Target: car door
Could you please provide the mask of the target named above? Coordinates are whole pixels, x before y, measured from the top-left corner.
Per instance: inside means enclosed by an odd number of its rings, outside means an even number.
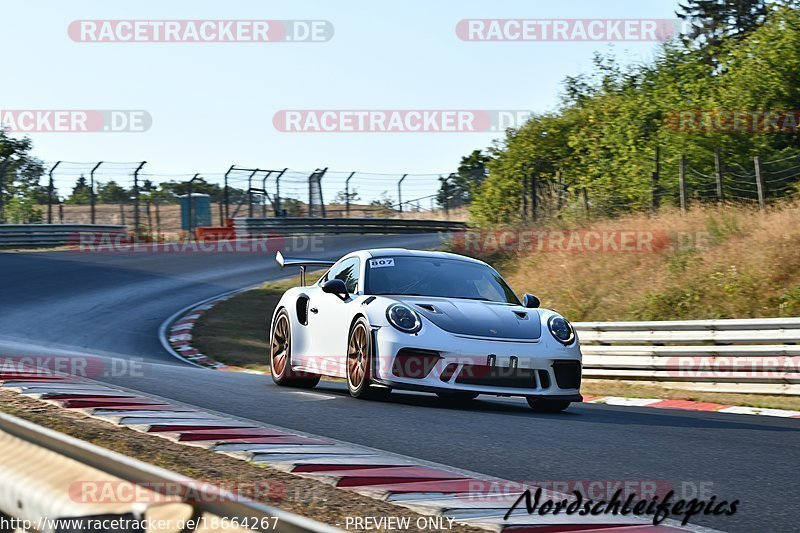
[[[309,323],[313,337],[311,343],[313,351],[311,364],[324,365],[324,374],[344,376],[349,328],[357,305],[355,301],[358,295],[360,284],[360,261],[357,256],[344,259],[333,266],[320,282],[320,289],[315,291],[310,302]],[[344,300],[341,296],[322,292],[321,287],[327,280],[340,279],[346,284],[349,294]]]

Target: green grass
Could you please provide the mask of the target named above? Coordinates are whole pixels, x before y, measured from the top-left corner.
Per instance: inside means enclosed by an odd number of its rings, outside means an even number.
[[[216,361],[253,370],[269,371],[269,330],[272,314],[282,295],[288,289],[299,285],[299,278],[293,278],[288,280],[266,283],[263,287],[239,294],[228,300],[218,304],[202,315],[193,330],[193,346]],[[314,279],[314,273],[309,273],[309,279]]]

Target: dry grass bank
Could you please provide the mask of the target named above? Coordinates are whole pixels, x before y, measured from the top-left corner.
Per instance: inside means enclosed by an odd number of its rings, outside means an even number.
[[[494,264],[518,293],[530,292],[540,297],[543,306],[557,309],[574,321],[653,320],[800,316],[800,203],[789,203],[760,212],[752,208],[730,206],[693,208],[684,215],[675,210],[665,211],[658,216],[635,215],[609,220],[597,221],[580,227],[554,223],[548,229],[578,230],[577,235],[582,236],[587,231],[596,231],[603,235],[626,231],[653,237],[654,244],[668,242],[666,246],[653,246],[653,251],[579,251],[575,249],[550,251],[526,250],[498,253],[496,248],[486,247],[482,253],[472,253]]]

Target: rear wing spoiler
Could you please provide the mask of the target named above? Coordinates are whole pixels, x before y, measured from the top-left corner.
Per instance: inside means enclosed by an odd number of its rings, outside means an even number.
[[[310,266],[313,267],[330,267],[334,265],[335,261],[315,259],[289,258],[285,258],[279,250],[276,254],[276,263],[282,268],[296,266],[300,268],[301,280],[301,285],[306,286],[306,268]]]

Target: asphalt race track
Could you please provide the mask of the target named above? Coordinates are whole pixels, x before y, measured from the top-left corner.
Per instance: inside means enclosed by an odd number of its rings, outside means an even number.
[[[395,392],[387,402],[367,402],[350,399],[341,383],[322,382],[314,392],[301,394],[274,386],[268,377],[195,368],[177,360],[163,349],[157,335],[159,326],[176,311],[201,300],[283,275],[269,254],[79,253],[61,252],[0,253],[0,355],[78,353],[141,360],[144,375],[103,378],[107,382],[220,412],[351,442],[511,480],[536,481],[585,480],[667,482],[679,489],[684,482],[705,492],[697,496],[740,501],[738,513],[732,517],[695,517],[691,522],[724,531],[796,531],[798,466],[800,462],[800,420],[774,417],[582,404],[558,415],[534,415],[522,400],[485,397],[465,407],[448,407],[431,395]],[[352,249],[378,246],[436,247],[440,236],[408,236],[334,237],[322,239],[323,250],[296,255],[337,258]]]

